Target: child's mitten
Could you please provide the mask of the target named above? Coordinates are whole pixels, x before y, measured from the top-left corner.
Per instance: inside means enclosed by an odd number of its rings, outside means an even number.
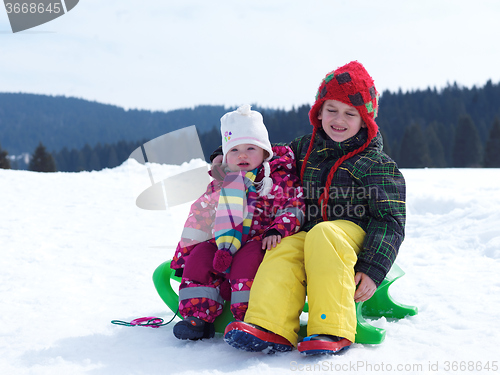
[[[213,268],[218,272],[224,273],[230,266],[232,261],[232,256],[229,250],[224,249],[220,249],[216,251],[213,261]]]

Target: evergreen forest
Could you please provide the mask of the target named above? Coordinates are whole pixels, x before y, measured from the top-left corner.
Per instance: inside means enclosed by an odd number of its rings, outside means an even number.
[[[133,151],[149,140],[177,129],[192,125],[196,127],[206,159],[220,144],[219,118],[225,113],[236,108],[206,105],[166,112],[154,112],[142,110],[127,110],[114,106],[73,98],[26,94],[14,94],[0,93],[0,168],[12,168],[50,171],[54,170],[71,172],[115,167],[124,162]],[[491,167],[500,168],[500,83],[495,84],[489,81],[482,87],[460,87],[455,83],[440,90],[432,89],[396,93],[385,91],[381,94],[379,115],[376,120],[384,139],[384,149],[398,164],[399,168]],[[262,113],[272,143],[289,142],[298,136],[312,132],[308,119],[309,103],[289,110],[252,107]],[[31,159],[44,160],[50,164],[46,167],[29,165],[12,156],[29,152]],[[51,154],[45,160],[43,153]]]

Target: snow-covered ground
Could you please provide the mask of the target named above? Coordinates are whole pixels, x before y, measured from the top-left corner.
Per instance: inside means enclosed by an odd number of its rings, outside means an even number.
[[[272,356],[259,353],[248,353],[231,348],[219,337],[199,342],[177,340],[172,333],[172,324],[160,328],[126,327],[110,324],[112,319],[129,320],[145,316],[159,316],[168,320],[173,316],[156,293],[151,276],[157,266],[172,256],[172,247],[177,243],[189,204],[172,208],[168,211],[146,211],[135,207],[135,198],[150,181],[145,167],[129,161],[116,169],[93,172],[48,174],[0,169],[0,204],[1,210],[0,241],[0,374],[220,374],[373,373],[433,374],[438,373],[500,373],[500,322],[500,169],[432,169],[403,171],[407,181],[408,203],[407,236],[397,261],[406,274],[391,287],[391,293],[398,302],[418,306],[420,314],[398,321],[388,321],[383,318],[371,323],[387,330],[386,340],[380,345],[355,344],[345,354],[333,357],[303,357],[297,351]],[[185,165],[180,167],[167,167],[168,173],[174,174],[189,168]]]

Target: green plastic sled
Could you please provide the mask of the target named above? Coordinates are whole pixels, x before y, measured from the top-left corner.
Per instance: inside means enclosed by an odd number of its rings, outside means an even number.
[[[395,263],[384,280],[370,299],[364,302],[356,303],[357,323],[357,330],[355,338],[355,343],[368,344],[379,344],[384,341],[386,332],[385,329],[375,327],[369,324],[365,319],[365,317],[377,318],[382,317],[400,319],[409,315],[412,316],[418,313],[418,307],[400,304],[393,300],[388,291],[390,285],[396,280],[404,275],[404,271]],[[178,290],[178,287],[173,288],[171,284],[172,280],[181,283],[181,278],[175,276],[175,271],[170,268],[170,260],[159,265],[153,274],[153,281],[157,291],[166,305],[182,319],[182,317],[178,312],[178,293],[174,290]],[[234,319],[230,310],[230,302],[226,301],[222,314],[214,322],[216,332],[222,333],[227,325]],[[299,335],[303,337],[307,336],[306,332],[307,328],[307,324],[301,324]],[[308,313],[308,304],[306,301],[303,311]]]

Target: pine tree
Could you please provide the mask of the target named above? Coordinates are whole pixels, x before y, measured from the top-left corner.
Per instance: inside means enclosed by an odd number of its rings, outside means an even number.
[[[8,153],[6,150],[2,150],[1,145],[0,146],[0,169],[9,169],[11,168],[10,161],[7,157]]]
[[[215,150],[221,143],[221,136],[219,128],[214,127],[209,131],[199,135],[201,145],[204,152],[205,160],[210,163],[210,156],[213,150]]]
[[[69,170],[73,172],[79,172],[85,170],[86,166],[86,164],[84,156],[82,151],[79,151],[75,149],[70,150],[70,155]]]
[[[392,158],[393,156],[392,151],[392,147],[391,149],[389,141],[387,137],[387,136],[384,131],[380,130],[381,133],[383,141],[383,150],[388,156]]]
[[[481,143],[477,129],[471,117],[466,114],[459,117],[458,123],[454,140],[452,157],[453,167],[462,168],[479,167],[482,160],[482,148]]]
[[[491,168],[500,168],[500,118],[496,117],[491,128],[489,133],[489,137],[486,143],[484,159],[484,167]]]
[[[67,147],[64,147],[62,150],[57,153],[53,154],[57,167],[58,171],[63,171],[68,172],[72,171],[69,164],[70,160],[70,153]]]
[[[437,121],[433,121],[429,124],[428,128],[432,128],[440,142],[443,148],[444,157],[445,161],[445,167],[448,167],[452,165],[452,157],[453,141],[455,133],[455,129],[451,126],[446,126],[441,122]],[[433,151],[430,147],[429,151],[432,153]]]
[[[34,153],[31,158],[29,165],[29,170],[39,172],[56,172],[56,166],[53,158],[51,154],[47,152],[44,145],[40,142]]]
[[[119,165],[118,157],[117,156],[115,146],[106,144],[104,147],[104,153],[105,161],[103,165],[107,168],[113,168]]]
[[[397,161],[399,167],[404,168],[421,168],[431,166],[431,160],[428,149],[427,142],[425,141],[423,133],[419,124],[415,123],[406,128],[403,137],[400,148],[399,157]]]
[[[430,167],[443,168],[447,166],[444,149],[442,143],[436,133],[432,124],[425,129],[425,136],[427,143],[428,148],[431,161]]]
[[[81,170],[89,171],[93,169],[90,168],[90,166],[92,155],[92,149],[88,143],[87,142],[81,150],[82,156],[83,156],[84,164],[81,168]]]
[[[90,156],[88,164],[88,170],[93,171],[97,171],[102,169],[100,160],[98,154],[95,150],[93,150],[90,155]]]

